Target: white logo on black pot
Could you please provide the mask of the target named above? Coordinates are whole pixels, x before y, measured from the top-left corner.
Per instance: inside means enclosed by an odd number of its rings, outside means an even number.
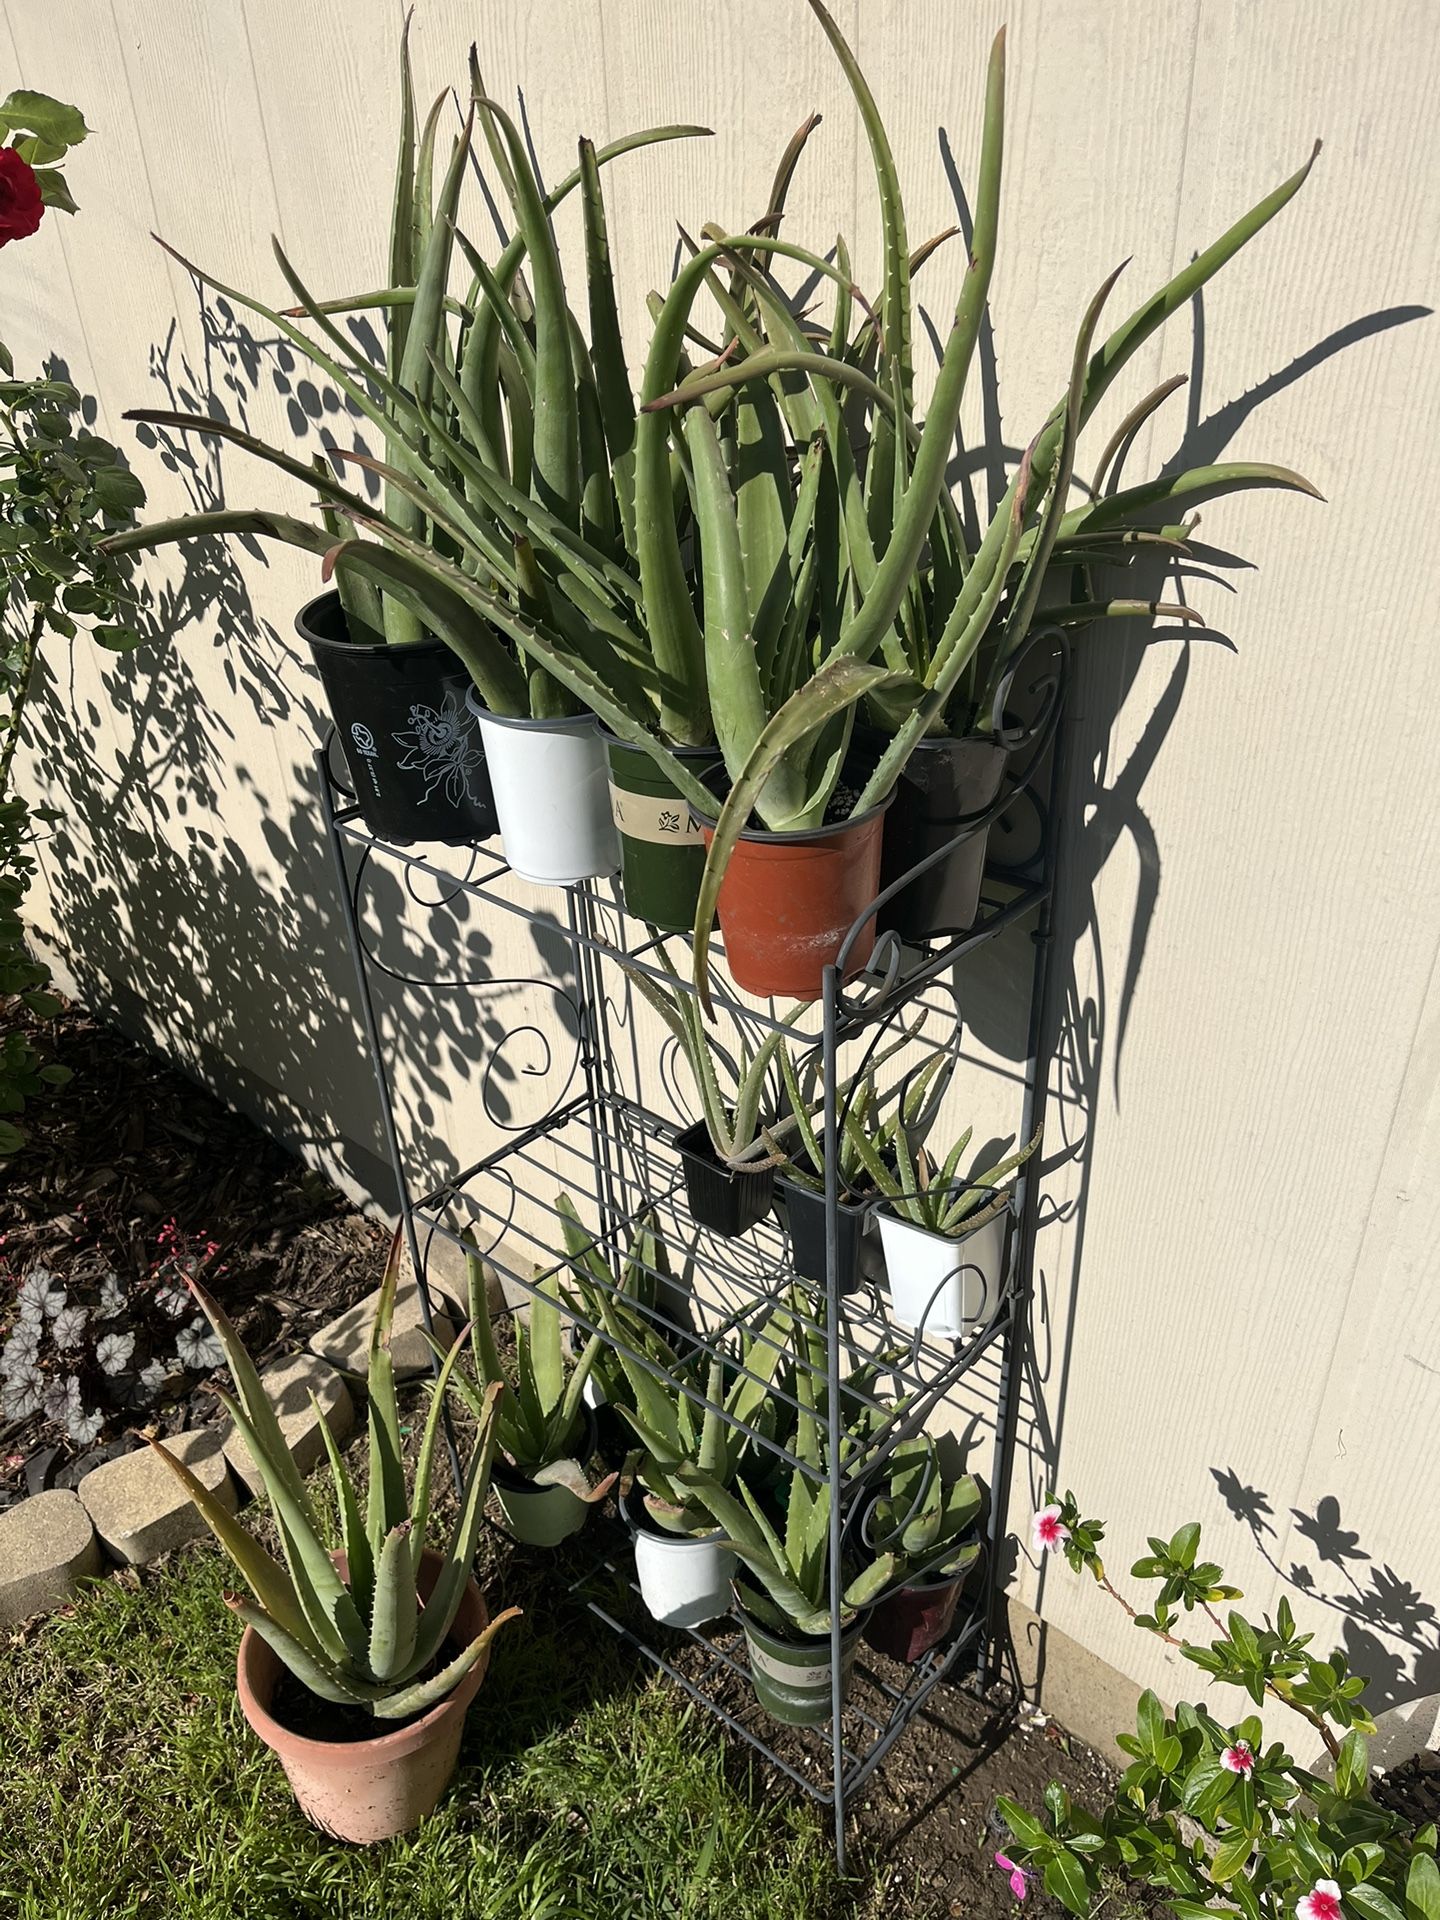
[[[356,753],[365,759],[375,795],[380,796],[381,790],[376,763],[378,756],[378,750],[373,733],[365,723],[356,722],[351,725],[350,734]]]
[[[439,709],[418,703],[410,707],[411,729],[393,734],[394,743],[405,750],[398,764],[401,769],[419,771],[425,783],[424,800],[442,786],[446,798],[453,806],[464,800],[474,801],[478,797],[472,789],[471,778],[483,764],[483,750],[474,738],[473,719],[456,693],[447,690]]]

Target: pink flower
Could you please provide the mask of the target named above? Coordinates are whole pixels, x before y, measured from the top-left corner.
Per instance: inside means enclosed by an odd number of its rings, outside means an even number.
[[[1221,1766],[1234,1774],[1248,1777],[1255,1767],[1255,1757],[1247,1742],[1240,1741],[1225,1749],[1221,1756]]]
[[[1342,1920],[1342,1910],[1339,1885],[1332,1880],[1320,1880],[1312,1891],[1301,1898],[1296,1905],[1297,1920]]]
[[[1032,1522],[1032,1542],[1036,1551],[1058,1551],[1070,1537],[1070,1531],[1062,1522],[1060,1517],[1062,1509],[1059,1504],[1053,1503],[1036,1512]]]
[[[1027,1892],[1027,1879],[1025,1871],[1008,1858],[1004,1853],[997,1851],[994,1856],[995,1864],[1009,1874],[1010,1887],[1016,1899],[1023,1902]]]

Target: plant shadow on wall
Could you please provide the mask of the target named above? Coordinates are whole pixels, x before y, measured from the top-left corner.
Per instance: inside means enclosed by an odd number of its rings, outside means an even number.
[[[1440,1615],[1415,1587],[1387,1563],[1378,1563],[1364,1548],[1361,1535],[1344,1525],[1340,1502],[1334,1495],[1321,1495],[1310,1512],[1294,1507],[1287,1516],[1277,1514],[1267,1493],[1246,1483],[1233,1468],[1210,1468],[1232,1517],[1248,1526],[1258,1554],[1287,1587],[1344,1619],[1341,1643],[1352,1670],[1367,1676],[1372,1713],[1440,1691]]]
[[[1059,880],[1056,892],[1051,996],[1052,1076],[1042,1180],[1070,1164],[1069,1193],[1059,1202],[1042,1192],[1037,1248],[1035,1333],[1025,1399],[1032,1425],[1028,1446],[1035,1506],[1041,1504],[1060,1458],[1100,1097],[1108,1070],[1113,1102],[1119,1108],[1124,1047],[1159,901],[1163,862],[1143,791],[1178,714],[1199,645],[1240,651],[1227,634],[1213,626],[1149,630],[1139,617],[1118,628],[1076,635],[1065,719],[1066,787],[1059,800]],[[1143,432],[1163,433],[1169,421],[1163,399],[1183,393],[1185,410],[1171,456],[1145,465],[1162,480],[1220,462],[1243,425],[1263,404],[1333,358],[1398,327],[1430,317],[1432,309],[1415,303],[1379,309],[1337,328],[1237,397],[1214,403],[1207,389],[1204,295],[1192,296],[1189,370],[1162,388],[1159,409],[1124,425],[1089,486],[1075,473],[1077,498],[1098,499],[1122,486],[1126,461]],[[1026,1043],[1025,1004],[1015,985],[1029,976],[1029,929],[1009,932],[964,962],[956,975],[960,1003],[974,1038],[1003,1060],[1024,1063]],[[1237,591],[1226,575],[1257,564],[1190,535],[1181,550],[1130,564],[1124,576],[1101,565],[1071,579],[1071,599],[1105,602],[1115,591],[1142,603],[1190,604],[1190,586],[1199,581]],[[993,508],[1023,450],[1006,443],[994,338],[987,310],[977,336],[975,372],[980,385],[981,445],[961,448],[950,477],[968,524],[983,520],[975,501],[982,490]],[[1097,888],[1106,863],[1124,843],[1137,873],[1128,929],[1101,920]],[[1125,758],[1117,761],[1113,727],[1123,710],[1133,729],[1142,664],[1157,645],[1174,659]],[[1023,802],[992,829],[991,858],[1013,867],[1032,858],[1039,837],[1032,810]],[[964,243],[973,242],[971,212],[943,130],[939,146]],[[1046,1227],[1068,1226],[1065,1273],[1046,1257]],[[1374,1668],[1381,1696],[1394,1657],[1376,1650]],[[921,310],[933,347],[939,336]]]
[[[309,661],[255,609],[251,567],[270,565],[258,542],[190,541],[147,570],[135,623],[147,643],[92,672],[77,649],[45,662],[31,730],[35,772],[53,788],[62,812],[42,850],[56,935],[82,995],[193,1068],[301,1151],[312,1146],[387,1205],[393,1198],[321,804],[314,752],[328,728]],[[565,939],[537,930],[533,980],[493,978],[494,943],[466,898],[386,861],[350,855],[383,1029],[405,1031],[403,1096],[418,1178],[428,1183],[458,1169],[444,1109],[457,1090],[480,1083],[485,1119],[498,1130],[527,1125],[563,1098],[577,1066]],[[296,374],[295,356],[285,341],[256,338],[224,300],[206,300],[197,288],[203,356],[197,367],[183,351],[176,326],[151,351],[150,373],[170,408],[198,411],[243,428],[267,387],[283,400],[292,434],[312,452],[336,444],[365,450],[347,402]],[[227,467],[225,446],[142,427],[137,437],[184,488],[191,511],[218,511],[250,478]],[[254,760],[243,748],[265,739]]]

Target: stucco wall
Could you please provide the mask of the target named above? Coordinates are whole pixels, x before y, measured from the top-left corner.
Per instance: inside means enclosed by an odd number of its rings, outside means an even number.
[[[1440,195],[1429,132],[1440,109],[1440,40],[1424,0],[1340,4],[1020,0],[1010,8],[1009,152],[986,363],[969,405],[970,484],[983,496],[994,451],[1022,447],[1062,384],[1079,311],[1108,269],[1133,254],[1116,303],[1158,283],[1303,158],[1318,132],[1327,145],[1300,199],[1141,356],[1109,420],[1170,370],[1192,375],[1135,446],[1127,472],[1248,455],[1296,465],[1328,500],[1253,494],[1205,510],[1217,564],[1192,567],[1183,590],[1224,638],[1097,641],[1081,674],[1061,932],[1068,1018],[1051,1139],[1036,1348],[1017,1521],[1052,1473],[1111,1521],[1112,1565],[1125,1567],[1149,1531],[1197,1515],[1255,1602],[1291,1599],[1381,1678],[1383,1698],[1439,1683],[1440,1545],[1427,1521],[1440,1423],[1437,908],[1436,434],[1440,419],[1435,322]],[[70,168],[83,211],[0,259],[7,341],[20,361],[57,351],[165,508],[304,499],[231,451],[145,449],[118,417],[126,405],[205,405],[307,450],[354,429],[262,326],[198,290],[146,237],[152,228],[238,286],[276,295],[272,230],[320,291],[381,283],[391,161],[395,8],[378,0],[119,0],[5,1],[5,54],[12,79],[82,103],[97,134]],[[289,625],[313,572],[286,554],[233,551],[147,571],[159,646],[123,663],[57,655],[34,758],[69,810],[35,905],[82,991],[362,1186],[374,1180],[378,1142],[314,791],[317,685]],[[754,220],[783,141],[811,108],[825,113],[792,194],[790,228],[824,246],[843,228],[863,282],[875,280],[878,219],[854,112],[801,0],[420,3],[414,45],[422,93],[461,76],[472,32],[496,90],[521,88],[542,168],[568,167],[577,137],[684,118],[713,124],[716,138],[625,160],[607,184],[632,359],[644,337],[644,291],[669,277],[676,222]],[[419,1040],[402,1080],[419,1125],[453,1151],[547,1099],[569,1055],[544,1056],[557,942],[471,921],[462,932],[466,991],[390,999]],[[951,164],[973,178],[984,55],[1002,7],[849,2],[836,12],[857,43],[893,133],[916,239],[957,219]],[[1173,1697],[1190,1678],[1061,1568],[1039,1580],[1022,1558],[1017,1591],[1078,1642]],[[1023,939],[974,972],[975,1051],[1014,1046],[1008,997]],[[376,935],[415,972],[427,962],[428,910],[377,875]],[[964,262],[953,248],[925,270],[924,305],[942,326]]]

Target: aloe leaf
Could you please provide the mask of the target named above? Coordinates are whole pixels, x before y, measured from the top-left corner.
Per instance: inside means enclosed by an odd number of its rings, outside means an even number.
[[[1159,408],[1171,394],[1188,383],[1188,375],[1176,374],[1163,381],[1131,408],[1107,442],[1096,465],[1090,491],[1092,497],[1100,498],[1111,465],[1131,441],[1140,428]]]
[[[579,148],[590,330],[590,349],[615,495],[626,552],[633,556],[635,549],[634,471],[636,419],[634,399],[623,347],[598,159],[592,141],[582,138]]]
[[[417,278],[423,269],[423,263],[434,225],[433,196],[434,156],[440,116],[449,97],[449,90],[443,90],[433,101],[423,124],[416,152],[414,185],[409,213],[411,228],[411,253]]]
[[[1130,516],[1172,504],[1188,506],[1215,496],[1256,487],[1298,491],[1321,501],[1325,496],[1301,474],[1269,463],[1219,463],[1161,477],[1138,486],[1120,490],[1071,510],[1061,518],[1056,537],[1067,539],[1123,527],[1127,532]]]
[[[802,1093],[788,1046],[782,1042],[777,1056],[785,1089],[805,1153],[817,1173],[824,1175],[824,1153],[819,1137],[812,1124],[809,1104]]]
[[[330,500],[366,513],[374,513],[372,504],[347,489],[337,481],[327,465],[322,469],[285,453],[228,422],[172,410],[141,408],[128,410],[122,416],[126,421],[149,424],[226,440],[307,484]]]
[[[853,52],[821,0],[810,0],[810,5],[839,60],[859,110],[869,142],[881,209],[885,270],[881,320],[887,356],[899,366],[904,410],[908,416],[912,406],[913,374],[911,366],[911,309],[909,253],[900,185],[891,147],[874,97]]]
[[[497,1384],[488,1387],[480,1401],[479,1423],[474,1450],[461,1494],[459,1511],[443,1557],[443,1565],[421,1615],[410,1663],[411,1672],[419,1673],[439,1651],[449,1633],[474,1559],[499,1431],[499,1403],[503,1388]]]
[[[468,1329],[462,1328],[448,1351],[441,1356],[440,1371],[430,1387],[430,1401],[415,1470],[414,1491],[411,1503],[412,1529],[412,1578],[418,1574],[429,1519],[434,1457],[443,1411],[453,1374],[466,1340]]]
[[[743,552],[735,504],[716,427],[702,407],[686,414],[683,427],[691,458],[695,508],[703,570],[705,666],[717,739],[732,777],[743,766],[762,730],[766,716],[755,650],[751,638]]]
[[[765,213],[755,225],[755,232],[776,232],[782,218],[795,172],[809,138],[822,122],[822,115],[815,111],[803,121],[791,137],[782,153],[773,178]],[[737,283],[731,287],[732,297],[738,301],[742,296],[741,286]],[[769,257],[762,252],[757,257],[757,262],[763,269]]]
[[[245,1435],[257,1465],[264,1469],[267,1487],[280,1486],[313,1533],[317,1523],[309,1495],[283,1434],[272,1402],[236,1330],[226,1314],[197,1281],[187,1276],[186,1285],[216,1334],[250,1432]]]
[[[401,116],[390,232],[389,272],[391,287],[410,288],[414,284],[413,215],[415,165],[415,101],[408,41],[413,11],[406,11],[400,42],[400,84]],[[409,322],[409,310],[397,308],[390,313],[387,352],[391,377],[399,377]]]
[[[846,1588],[844,1594],[844,1605],[847,1611],[856,1611],[870,1604],[894,1582],[901,1568],[895,1554],[885,1554],[870,1563]]]
[[[333,1704],[350,1706],[368,1704],[363,1693],[347,1684],[333,1666],[325,1662],[276,1621],[263,1607],[254,1605],[237,1595],[227,1594],[224,1600],[232,1612],[270,1646],[282,1663],[308,1691]]]
[[[396,1227],[381,1283],[367,1350],[367,1387],[369,1422],[369,1483],[367,1491],[367,1532],[377,1565],[387,1534],[409,1516],[390,1340],[403,1246],[402,1231]]]
[[[512,162],[517,217],[532,265],[535,303],[535,422],[534,475],[536,496],[567,525],[579,528],[580,468],[578,407],[571,353],[570,322],[561,267],[539,185],[519,133],[510,117],[492,100],[483,101],[487,118],[499,128]]]
[[[411,1523],[407,1519],[392,1529],[385,1539],[376,1565],[368,1658],[370,1670],[377,1682],[391,1681],[403,1672],[413,1652],[417,1628],[418,1608],[411,1547]]]
[[[1177,602],[1116,599],[1108,601],[1071,602],[1046,613],[1047,620],[1060,627],[1084,626],[1105,618],[1143,618],[1152,619],[1168,616],[1184,624],[1205,625],[1205,616],[1196,609]]]
[[[361,1620],[368,1614],[373,1589],[374,1565],[359,1499],[353,1479],[345,1465],[327,1419],[312,1392],[309,1397],[325,1449],[334,1485],[341,1526],[341,1537],[345,1552],[349,1588]]]
[[[209,512],[183,515],[167,520],[144,523],[108,537],[99,544],[99,552],[112,555],[152,550],[163,545],[192,539],[230,535],[273,538],[320,556],[333,544],[325,529],[262,509],[224,509]]]
[[[886,668],[849,657],[828,661],[806,685],[793,694],[763,728],[748,761],[736,779],[720,813],[707,855],[699,894],[694,931],[694,983],[707,1014],[711,1012],[708,978],[709,944],[721,882],[728,859],[782,754],[835,713],[856,704],[870,692],[902,683]],[[766,824],[777,830],[790,823],[771,819]]]
[[[205,1522],[269,1616],[314,1658],[324,1658],[322,1647],[310,1627],[289,1573],[210,1492],[161,1442],[152,1439],[148,1442],[183,1486]]]
[[[427,1710],[451,1693],[472,1668],[502,1627],[511,1621],[522,1617],[521,1609],[512,1606],[494,1618],[481,1633],[453,1660],[432,1679],[399,1690],[376,1702],[372,1710],[376,1719],[398,1719]]]
[[[314,1637],[325,1654],[337,1660],[363,1658],[365,1635],[355,1603],[334,1565],[315,1524],[309,1502],[298,1502],[284,1476],[274,1473],[262,1454],[259,1434],[241,1406],[223,1389],[216,1393],[257,1462],[261,1463],[264,1483],[296,1596]]]
[[[374,580],[386,593],[407,602],[466,667],[487,709],[494,713],[522,717],[528,710],[524,676],[491,630],[460,597],[409,553],[357,539],[344,542],[326,555],[326,565],[335,574],[350,567]]]
[[[561,1342],[560,1285],[558,1275],[552,1275],[540,1284],[537,1297],[532,1300],[530,1314],[530,1350],[535,1383],[541,1404],[547,1416],[561,1403],[564,1387],[565,1373]]]

